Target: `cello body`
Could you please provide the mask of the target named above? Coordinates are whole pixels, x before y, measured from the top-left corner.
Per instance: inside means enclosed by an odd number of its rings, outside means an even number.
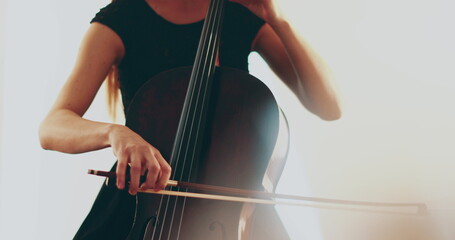
[[[205,119],[203,123],[205,129],[202,133],[200,150],[196,151],[195,161],[173,164],[174,179],[187,179],[193,182],[205,184],[261,191],[273,191],[283,168],[288,146],[288,132],[287,123],[269,89],[259,80],[245,72],[235,69],[217,67],[212,86],[212,92]],[[127,239],[166,239],[197,240],[208,239],[212,240],[269,239],[286,239],[287,236],[275,214],[269,222],[265,216],[258,216],[270,210],[262,211],[253,204],[179,197],[161,196],[153,194],[138,193],[135,217],[133,225]],[[127,113],[126,125],[159,150],[165,159],[170,159],[177,132],[191,73],[191,67],[183,67],[158,74],[142,86],[131,103]],[[183,189],[172,189],[176,191],[188,191]]]

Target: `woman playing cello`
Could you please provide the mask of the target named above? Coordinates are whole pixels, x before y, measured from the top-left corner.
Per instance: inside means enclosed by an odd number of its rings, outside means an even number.
[[[90,105],[106,76],[114,71],[118,74],[117,83],[122,94],[124,108],[127,109],[133,97],[138,90],[148,79],[161,72],[174,68],[193,64],[205,14],[209,5],[209,0],[118,0],[103,8],[93,19],[81,45],[80,51],[74,68],[62,89],[54,105],[40,126],[40,140],[43,148],[69,153],[81,153],[111,147],[118,160],[115,169],[117,176],[116,185],[118,189],[124,189],[126,185],[127,168],[130,176],[127,192],[103,187],[90,213],[75,238],[80,239],[124,239],[134,213],[130,206],[134,204],[134,197],[140,188],[163,189],[171,176],[172,168],[157,149],[127,127],[122,125],[90,121],[82,117]],[[293,91],[303,105],[311,112],[325,120],[337,120],[340,116],[340,108],[326,71],[322,67],[321,61],[305,42],[297,35],[289,22],[278,9],[274,0],[236,0],[227,3],[223,33],[217,61],[217,65],[235,68],[248,71],[247,56],[252,51],[257,51],[286,85]],[[140,184],[140,178],[145,172],[149,172],[144,182]],[[117,90],[111,88],[111,94]]]

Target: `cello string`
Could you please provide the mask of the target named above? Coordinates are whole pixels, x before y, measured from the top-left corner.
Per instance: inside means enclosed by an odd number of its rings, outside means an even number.
[[[174,146],[170,161],[171,167],[174,162],[174,166],[171,168],[175,168],[175,170],[172,174],[172,179],[176,176],[178,171],[184,171],[184,169],[179,169],[177,168],[179,164],[180,158],[180,154],[182,150],[182,142],[185,138],[185,134],[187,131],[187,126],[189,115],[190,110],[182,117],[186,117],[183,126],[182,133],[179,139],[176,139],[175,144],[179,145],[176,149]],[[161,239],[162,234],[165,223],[170,200],[171,200],[169,196],[165,201],[166,205],[162,222],[161,227],[159,233],[159,239]],[[187,95],[189,95],[189,102],[185,101],[185,105],[182,109],[188,108],[189,103],[193,101],[194,92],[194,88],[190,80],[188,87]],[[157,215],[159,220],[163,207],[163,198],[161,198],[160,204],[158,209],[158,213]],[[194,63],[192,74],[194,74],[194,69],[199,69],[200,61]],[[157,227],[158,224],[154,224],[154,230],[152,236],[154,237],[156,233]],[[206,37],[205,33],[206,32],[202,31],[201,39],[205,39]],[[178,201],[178,197],[174,197],[175,201]],[[190,79],[194,78],[191,75]],[[199,58],[196,56],[196,60]],[[197,54],[200,55],[199,51]]]
[[[187,91],[190,95],[188,106],[188,111],[185,117],[185,122],[181,141],[187,140],[186,149],[182,143],[180,142],[176,158],[172,159],[176,161],[176,166],[179,166],[179,162],[181,161],[181,154],[183,154],[182,147],[185,148],[185,155],[181,169],[176,170],[173,175],[175,179],[175,177],[180,170],[180,178],[182,178],[185,170],[186,158],[188,152],[188,148],[191,142],[191,133],[193,132],[194,120],[196,114],[196,110],[193,110],[197,104],[194,104],[194,98],[196,94],[197,85],[200,85],[199,81],[195,81],[200,74],[201,64],[203,57],[199,57],[196,63],[192,73],[193,83],[188,87],[191,87],[191,91]],[[170,204],[171,206],[169,197],[166,202],[166,207],[165,209],[163,222],[161,226],[160,232],[159,239],[161,239],[164,228],[166,217],[168,214]],[[173,211],[171,220],[170,221],[169,234],[171,231],[177,203],[180,201],[178,197],[174,199],[174,206],[171,210]],[[206,29],[201,37],[202,45],[202,49],[205,49],[210,38],[208,38]],[[207,27],[210,28],[210,20],[214,17],[210,17],[213,15],[213,10],[209,12]],[[198,100],[199,93],[198,93],[195,100]],[[198,54],[200,55],[205,54],[200,52]],[[191,124],[188,124],[191,117]],[[168,238],[171,236],[168,234]],[[200,93],[200,86],[199,87],[199,91]]]
[[[214,81],[209,77],[213,77],[215,67],[216,67],[214,62],[216,57],[218,53],[218,47],[220,39],[218,37],[221,27],[224,2],[219,1],[219,8],[217,8],[217,16],[216,20],[214,34],[215,32],[214,43],[214,47],[209,49],[212,50],[209,52],[210,58],[210,64],[206,64],[209,68],[206,78],[207,78],[207,81]],[[204,89],[203,100],[201,107],[201,115],[199,115],[198,128],[196,132],[198,135],[200,132],[200,128],[203,120],[203,116],[205,109],[208,105],[205,103],[208,99],[209,82],[207,82]],[[179,229],[177,239],[179,239],[181,226],[182,226],[183,214],[184,210],[186,206],[186,196],[183,203],[182,214],[180,217]],[[190,167],[190,171],[192,171],[192,167],[194,162],[196,151],[193,151],[193,155],[191,159],[192,159]],[[197,136],[196,141],[201,141]],[[194,146],[195,147],[197,146],[197,142]],[[189,174],[191,177],[191,172]],[[189,176],[188,180],[191,178]],[[185,190],[188,192],[188,189]]]
[[[211,85],[212,78],[215,70],[215,58],[218,51],[218,44],[219,40],[218,38],[220,26],[222,21],[221,17],[223,5],[223,0],[218,1],[219,7],[216,8],[216,14],[217,18],[215,19],[214,28],[215,36],[213,42],[213,46],[210,50],[208,54],[210,60],[208,60],[210,64],[205,64],[209,69],[207,70],[206,81],[202,96],[202,101],[200,113],[197,117],[199,118],[197,122],[198,123],[196,132],[195,143],[193,146],[193,148],[189,170],[190,171],[187,180],[189,181],[191,177],[192,171],[193,166],[196,153],[196,149],[199,141],[203,141],[199,138],[199,134],[201,134],[201,127],[204,115],[207,107],[208,93],[209,88]],[[179,239],[182,225],[183,217],[183,213],[185,209],[187,197],[183,198],[182,208],[180,216],[179,226],[177,234],[177,239]],[[185,189],[185,192],[188,192],[188,189]]]
[[[208,44],[205,54],[204,63],[201,68],[202,72],[200,78],[200,82],[195,105],[194,113],[191,126],[191,132],[195,132],[194,134],[190,133],[190,137],[194,136],[192,145],[187,145],[188,148],[192,147],[192,152],[188,149],[185,152],[184,162],[188,160],[190,164],[188,170],[187,181],[191,178],[196,151],[200,140],[199,135],[201,130],[202,118],[204,114],[204,110],[205,106],[204,101],[207,95],[207,89],[210,83],[209,80],[213,73],[214,62],[213,61],[213,54],[215,50],[216,38],[213,37],[213,32],[218,33],[220,19],[219,13],[222,1],[218,0],[214,0],[214,6],[211,10],[210,15],[208,33],[210,33],[207,43]],[[177,240],[179,237],[183,218],[183,214],[186,204],[186,197],[183,197],[182,209],[180,211],[180,220],[178,225]],[[173,214],[173,219],[177,210],[177,202],[174,203]],[[187,192],[188,188],[183,190]],[[181,177],[183,179],[183,173]]]
[[[199,87],[198,96],[203,96],[197,98],[198,103],[202,99],[205,99],[206,94],[206,90],[209,84],[209,77],[213,73],[212,70],[214,64],[213,59],[213,53],[214,49],[213,44],[213,34],[211,34],[209,41],[209,46],[206,50],[205,62],[203,66],[203,72],[201,78],[201,84]],[[192,154],[189,154],[192,156],[188,159],[191,159],[189,168],[188,179],[190,179],[192,174],[192,166],[194,165],[194,161],[196,152],[196,148],[198,145],[200,131],[200,127],[202,123],[201,119],[204,114],[204,109],[205,105],[203,100],[202,100],[202,104],[196,104],[196,107],[202,108],[198,114],[197,108],[195,111],[193,121],[197,122],[191,126],[196,128]],[[217,19],[219,7],[220,1],[214,3],[216,7],[214,13],[215,17],[210,19],[210,20],[214,19],[209,28],[216,28],[218,19],[219,23],[219,18]],[[182,209],[180,213],[179,229],[177,237],[179,239],[181,226],[182,226],[183,214],[186,204],[186,198],[183,198]],[[185,156],[185,160],[188,160],[187,154],[191,151],[187,151]],[[201,95],[201,88],[205,89],[204,94]],[[178,208],[173,208],[175,212]],[[186,193],[189,190],[185,189]],[[213,30],[209,33],[213,33]],[[209,61],[209,64],[206,62]],[[208,68],[208,71],[205,69]]]
[[[193,111],[191,112],[194,112],[192,116],[190,115],[193,121],[193,124],[189,126],[191,126],[189,138],[190,144],[192,140],[193,141],[198,141],[197,134],[195,140],[191,139],[191,137],[194,136],[190,133],[194,131],[193,127],[198,126],[197,124],[194,124],[195,118],[201,115],[197,115],[198,110],[197,108],[199,105],[200,104],[196,104],[195,107],[196,109]],[[187,157],[189,152],[188,149],[185,152],[185,156],[184,160],[186,161],[188,157]],[[199,68],[204,70],[202,71],[205,72],[205,66],[208,64],[204,64],[204,68]],[[200,83],[199,88],[199,89],[203,87],[204,85]],[[196,98],[199,103],[200,99],[201,98]],[[201,123],[199,120],[199,125],[198,129],[199,128]],[[198,92],[198,95],[200,95],[200,89]],[[187,148],[188,148],[192,145],[187,145]],[[181,159],[179,156],[178,161],[182,160]],[[213,49],[212,52],[212,59],[213,57]],[[178,153],[180,154],[183,152],[181,151]],[[207,60],[207,56],[205,60],[206,62]],[[194,155],[192,159],[194,160]],[[183,164],[186,166],[186,163]],[[210,44],[213,42],[209,42]],[[208,49],[212,49],[214,48],[210,48]],[[195,154],[193,151],[193,155]],[[202,79],[204,76],[203,74]],[[174,205],[177,204],[176,202]],[[204,86],[208,87],[207,86],[207,85]],[[202,82],[205,83],[207,82]],[[178,208],[173,208],[176,209]]]

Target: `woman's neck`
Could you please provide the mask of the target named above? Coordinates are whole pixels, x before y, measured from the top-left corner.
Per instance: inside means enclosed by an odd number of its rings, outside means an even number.
[[[196,22],[201,20],[205,17],[210,1],[210,0],[154,0],[145,0],[154,11],[159,15],[170,22],[177,24],[186,24]]]

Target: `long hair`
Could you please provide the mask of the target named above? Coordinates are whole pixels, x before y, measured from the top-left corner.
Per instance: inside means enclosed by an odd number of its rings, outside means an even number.
[[[111,120],[115,122],[117,120],[119,107],[120,107],[120,94],[119,85],[118,74],[118,70],[117,66],[113,65],[105,80],[106,100],[109,115],[111,118]],[[117,0],[111,0],[111,2],[115,2]]]
[[[119,85],[118,74],[118,70],[117,66],[113,65],[105,80],[106,101],[109,115],[110,116],[112,121],[115,122],[118,118],[118,112],[120,105],[120,94]]]

